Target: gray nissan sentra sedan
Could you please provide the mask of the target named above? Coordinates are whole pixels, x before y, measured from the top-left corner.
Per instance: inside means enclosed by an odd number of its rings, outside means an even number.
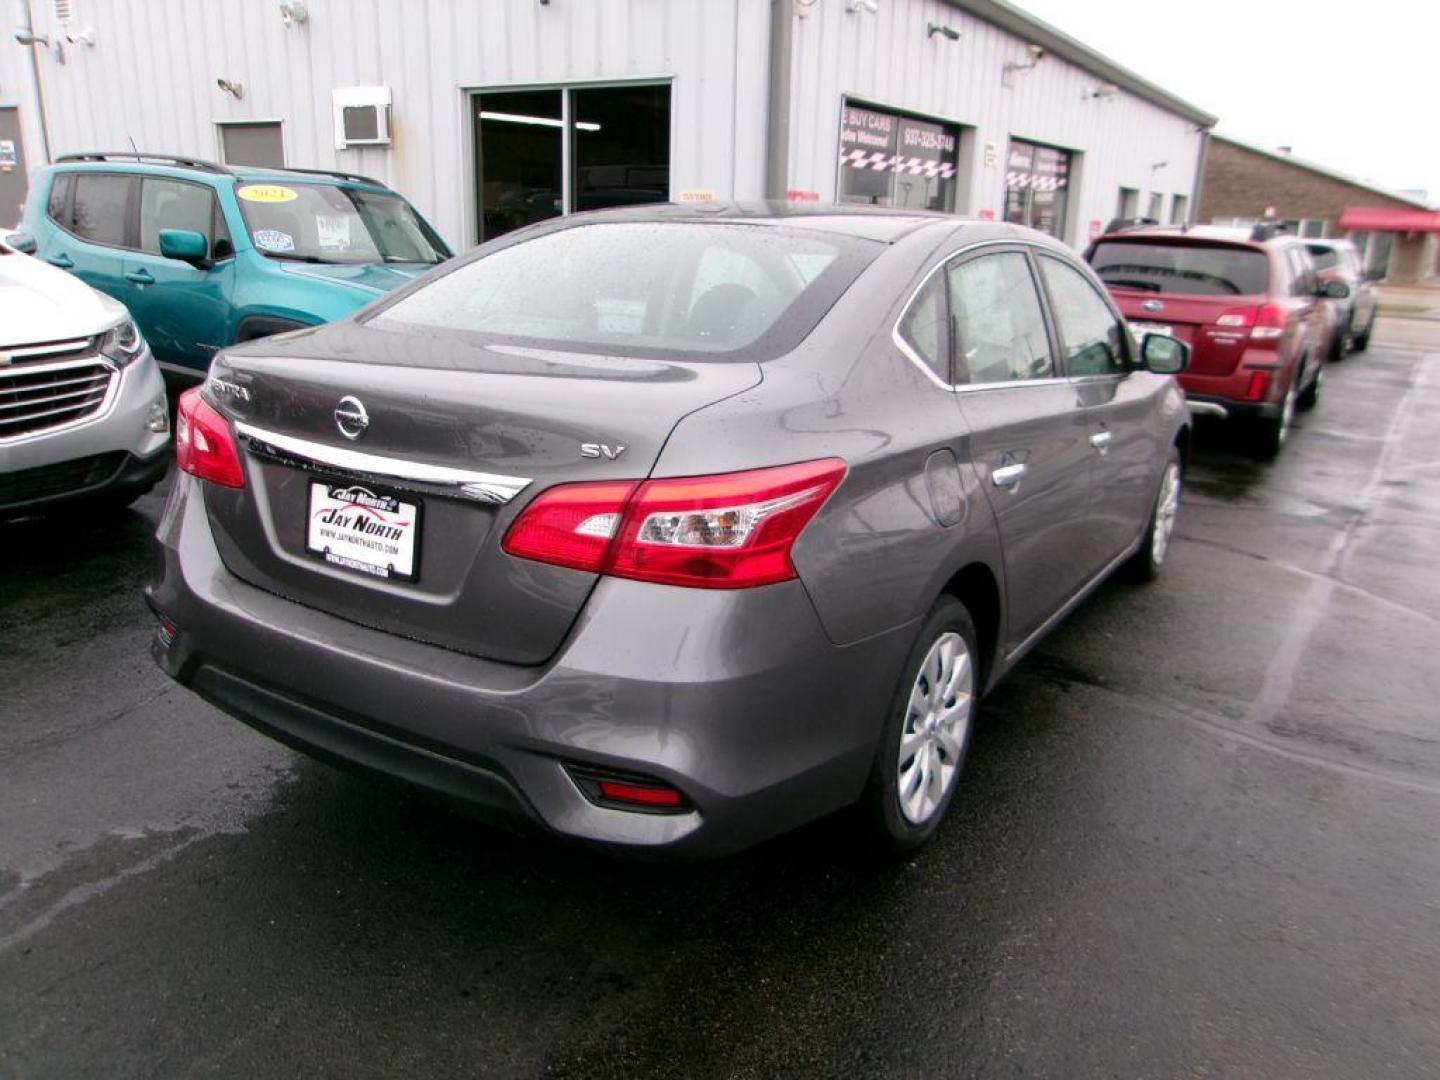
[[[159,619],[153,654],[168,673],[223,710],[300,750],[366,768],[564,836],[628,848],[705,855],[737,849],[855,803],[879,840],[904,850],[930,837],[955,794],[979,699],[1058,621],[1119,566],[1153,577],[1164,558],[1179,499],[1190,414],[1172,376],[1187,359],[1184,344],[1153,334],[1137,345],[1097,278],[1063,246],[1022,227],[897,211],[710,205],[602,212],[542,224],[479,248],[342,322],[226,350],[179,406],[176,480],[157,533],[162,559],[148,598]]]

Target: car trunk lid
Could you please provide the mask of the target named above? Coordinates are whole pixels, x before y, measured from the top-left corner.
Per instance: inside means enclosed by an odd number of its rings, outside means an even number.
[[[759,384],[759,366],[752,362],[678,362],[479,345],[427,335],[388,335],[394,363],[345,360],[347,334],[375,337],[379,331],[331,327],[311,344],[307,334],[266,351],[264,342],[220,355],[212,367],[209,396],[235,426],[248,479],[244,489],[205,486],[206,505],[222,559],[232,573],[251,584],[342,618],[479,656],[517,663],[541,663],[556,650],[587,597],[596,575],[512,558],[500,549],[505,530],[533,496],[559,482],[645,478],[675,424],[689,412]],[[401,556],[392,576],[373,576],[311,547],[331,545],[314,531],[326,513],[344,529],[374,530],[373,545],[388,543],[390,527],[414,528],[411,581]],[[353,439],[341,431],[358,429],[356,404],[368,421]],[[415,363],[414,349],[423,349],[425,364]]]

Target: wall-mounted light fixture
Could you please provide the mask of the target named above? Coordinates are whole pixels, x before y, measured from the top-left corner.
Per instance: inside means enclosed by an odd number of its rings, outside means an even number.
[[[954,41],[959,40],[961,36],[960,32],[952,27],[935,23],[930,23],[927,28],[927,39],[939,34],[949,41]]]
[[[1016,74],[1033,70],[1046,55],[1043,47],[1034,44],[1027,46],[1028,62],[1009,61],[1004,64],[1002,70],[1002,85],[1009,89],[1014,87]]]
[[[244,97],[244,89],[241,83],[229,80],[222,77],[216,79],[216,85],[222,91],[232,96],[238,101]]]
[[[35,33],[29,25],[23,25],[14,29],[13,36],[15,41],[23,46],[29,46],[38,45],[45,49],[52,51],[57,62],[61,64],[65,64],[65,57],[63,45],[59,40],[52,41],[49,35]]]
[[[1118,96],[1119,90],[1114,84],[1104,83],[1091,90],[1081,92],[1082,100],[1098,99],[1105,100],[1109,100]]]
[[[287,28],[294,26],[303,26],[308,23],[309,15],[307,7],[303,0],[284,0],[279,6],[283,24]]]
[[[846,0],[846,12],[850,14],[856,14],[863,10],[871,14],[878,14],[879,7],[878,0]]]

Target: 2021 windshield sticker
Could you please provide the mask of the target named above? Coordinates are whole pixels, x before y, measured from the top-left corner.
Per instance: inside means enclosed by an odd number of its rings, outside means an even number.
[[[236,192],[237,196],[245,201],[257,203],[283,203],[293,201],[298,198],[298,193],[293,189],[282,185],[264,184],[253,184],[240,187]]]

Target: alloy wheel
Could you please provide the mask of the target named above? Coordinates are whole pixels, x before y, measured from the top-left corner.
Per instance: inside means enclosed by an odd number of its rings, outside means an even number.
[[[935,815],[956,779],[971,727],[974,699],[974,665],[966,640],[951,630],[937,637],[922,662],[909,700],[899,739],[897,789],[901,812],[911,824],[922,825]]]
[[[1167,552],[1179,506],[1181,490],[1181,472],[1179,464],[1172,461],[1168,465],[1163,476],[1161,488],[1157,501],[1152,532],[1151,557],[1152,563],[1157,567],[1162,563]]]

